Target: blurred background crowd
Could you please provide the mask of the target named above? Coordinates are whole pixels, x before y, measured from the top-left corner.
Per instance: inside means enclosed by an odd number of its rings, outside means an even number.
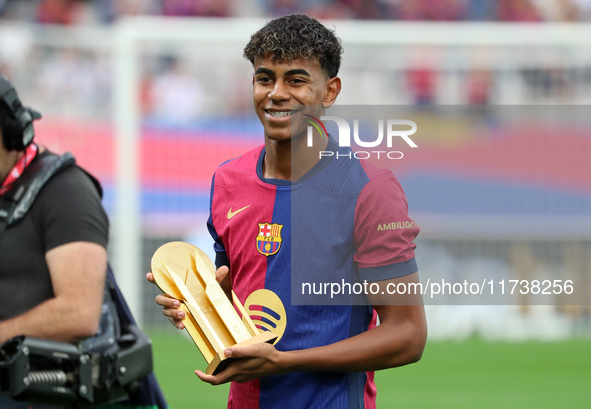
[[[498,21],[521,22],[564,21],[588,21],[591,17],[591,0],[306,0],[302,1],[288,0],[102,0],[0,0],[0,14],[5,17],[52,24],[110,23],[123,16],[132,15],[193,16],[220,17],[239,17],[262,16],[271,17],[294,13],[304,13],[318,18],[335,19],[425,20],[430,21]]]
[[[224,0],[92,0],[0,0],[0,70],[17,82],[21,93],[35,100],[46,113],[79,118],[109,118],[112,112],[113,59],[111,50],[114,21],[132,15],[260,17],[266,18],[296,12],[303,12],[322,19],[387,19],[391,21],[500,21],[522,22],[581,21],[590,19],[591,0],[375,0],[369,1],[347,0],[248,0],[244,1]],[[469,55],[451,57],[427,48],[415,48],[411,53],[387,48],[386,53],[404,62],[389,62],[386,56],[371,66],[362,67],[363,60],[349,47],[343,58],[345,67],[358,66],[355,83],[366,77],[369,82],[385,81],[389,95],[364,95],[370,88],[359,86],[341,97],[342,103],[405,104],[428,105],[453,104],[487,105],[496,104],[561,103],[574,104],[587,103],[591,84],[591,66],[576,56],[566,55],[560,50],[546,50],[524,47],[508,56],[501,50],[484,47],[470,50]],[[245,72],[247,65],[233,65],[223,80],[230,92],[219,93],[221,79],[205,67],[198,52],[187,50],[157,50],[153,48],[142,57],[141,112],[144,117],[171,124],[188,124],[207,116],[248,116],[251,112],[249,85],[239,73]],[[67,38],[69,28],[80,30],[96,30],[71,46],[67,46],[58,37]]]
[[[99,31],[96,36],[106,44],[110,41],[108,26],[122,17],[140,15],[268,18],[293,13],[303,13],[323,19],[414,21],[571,22],[591,20],[591,0],[262,0],[0,0],[0,20],[4,23],[78,27],[96,27]],[[561,55],[547,55],[543,64],[522,65],[501,70],[483,61],[458,69],[441,70],[429,51],[412,55],[404,68],[393,69],[388,80],[396,90],[396,98],[376,100],[372,97],[372,103],[395,103],[424,105],[457,103],[476,105],[522,103],[543,100],[549,103],[580,103],[580,92],[591,88],[591,67],[584,65],[566,66],[560,62]],[[21,30],[12,30],[0,30],[0,70],[22,84],[21,92],[35,97],[46,111],[78,117],[109,118],[112,109],[111,98],[112,59],[109,53],[103,53],[92,47],[57,47],[32,37],[44,37],[42,32],[25,33]],[[204,105],[203,101],[214,93],[196,68],[200,65],[189,57],[172,52],[144,57],[141,87],[141,111],[145,117],[176,124],[188,123],[215,111],[219,116],[250,114],[249,91],[244,84],[237,86],[229,99]],[[509,69],[513,71],[521,97],[515,98],[499,90]],[[343,103],[367,103],[359,99],[360,90],[351,94],[356,98],[349,101],[345,95]],[[450,95],[443,91],[451,81],[458,84]],[[17,68],[26,61],[31,62],[26,73]],[[345,63],[351,54],[346,52]]]

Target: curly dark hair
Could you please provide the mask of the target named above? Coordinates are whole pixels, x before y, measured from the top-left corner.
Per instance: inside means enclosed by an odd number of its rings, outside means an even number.
[[[244,50],[244,57],[252,63],[256,60],[271,54],[271,60],[278,61],[290,61],[300,58],[317,59],[321,67],[330,78],[336,77],[339,71],[343,50],[339,38],[330,30],[314,18],[299,14],[295,14],[278,18],[271,21],[251,36],[250,40]]]

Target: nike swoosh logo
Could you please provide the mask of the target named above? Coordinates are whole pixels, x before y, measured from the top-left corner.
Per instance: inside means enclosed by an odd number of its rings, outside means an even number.
[[[249,205],[247,206],[235,211],[236,212],[232,212],[232,206],[229,210],[227,215],[227,219],[231,219],[232,218],[239,213],[244,210],[251,206]]]

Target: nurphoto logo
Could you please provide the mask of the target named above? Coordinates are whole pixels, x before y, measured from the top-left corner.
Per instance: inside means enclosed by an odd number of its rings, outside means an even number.
[[[399,119],[387,119],[385,128],[383,119],[378,120],[378,135],[376,139],[372,141],[365,141],[360,139],[359,132],[359,123],[358,119],[354,119],[353,124],[353,139],[355,144],[362,148],[376,148],[383,144],[385,134],[387,148],[392,148],[394,137],[400,137],[412,148],[418,147],[410,137],[417,131],[417,125],[414,121]],[[305,114],[309,119],[305,120],[312,125],[307,127],[307,147],[313,147],[313,134],[314,128],[318,131],[321,136],[328,138],[328,134],[325,127],[321,121],[332,120],[338,125],[338,142],[340,147],[351,147],[351,128],[348,122],[343,118],[336,116],[321,116],[320,120],[310,115]],[[405,155],[400,151],[373,150],[369,151],[358,150],[348,152],[347,154],[329,151],[320,151],[319,157],[328,156],[334,156],[338,159],[343,157],[361,159],[368,159],[372,157],[379,159],[383,157],[390,159],[400,159]],[[410,127],[410,129],[399,129],[400,126],[405,127]]]

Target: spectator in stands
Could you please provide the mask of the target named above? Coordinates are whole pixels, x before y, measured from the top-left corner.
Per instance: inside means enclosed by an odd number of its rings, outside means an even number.
[[[330,4],[326,4],[318,2],[311,6],[306,10],[304,14],[308,15],[317,19],[353,19],[355,16],[352,10],[343,4],[341,3]]]
[[[231,16],[231,1],[227,0],[160,0],[162,14],[168,16],[195,16],[218,17],[227,17]]]
[[[426,66],[409,69],[407,73],[408,88],[414,104],[419,105],[426,106],[434,104],[435,100],[436,78],[436,71]]]
[[[159,0],[96,0],[92,3],[94,4],[99,20],[105,23],[111,23],[119,18],[126,16],[147,15],[162,15]]]
[[[481,69],[473,69],[468,74],[468,78],[466,83],[467,101],[469,105],[488,105],[492,86],[492,74],[489,70]]]
[[[40,82],[40,88],[43,92],[43,97],[52,110],[63,112],[70,112],[72,116],[78,116],[82,113],[96,115],[95,104],[101,100],[98,96],[98,90],[102,83],[97,75],[96,61],[86,54],[74,49],[63,49],[52,54],[50,58],[46,59],[41,69]]]
[[[493,21],[497,19],[498,11],[498,0],[468,0],[466,5],[465,14],[465,19],[472,21]]]
[[[530,0],[499,0],[498,17],[498,21],[513,22],[537,22],[542,20],[539,13]]]
[[[174,57],[165,57],[164,62],[166,67],[163,73],[157,76],[152,83],[150,94],[150,100],[152,103],[154,117],[159,120],[171,124],[183,124],[188,123],[195,119],[200,111],[204,97],[203,90],[200,84],[194,76],[189,74],[183,65]]]
[[[577,5],[571,0],[532,0],[543,19],[547,21],[576,21],[579,17],[579,11]]]
[[[397,18],[403,20],[416,20],[439,21],[450,21],[459,20],[465,14],[464,9],[464,3],[460,0],[402,0],[400,3]]]
[[[299,6],[297,1],[293,0],[271,0],[269,7],[269,14],[272,16],[279,16],[297,13],[302,12],[301,3]]]
[[[364,20],[373,19],[371,20],[385,19],[391,17],[387,14],[388,10],[385,3],[379,0],[335,0],[331,6],[343,5],[347,7],[357,19],[366,19]]]
[[[42,0],[39,4],[37,10],[37,21],[40,23],[52,24],[69,25],[76,23],[81,15],[83,7],[80,1],[76,0]]]

